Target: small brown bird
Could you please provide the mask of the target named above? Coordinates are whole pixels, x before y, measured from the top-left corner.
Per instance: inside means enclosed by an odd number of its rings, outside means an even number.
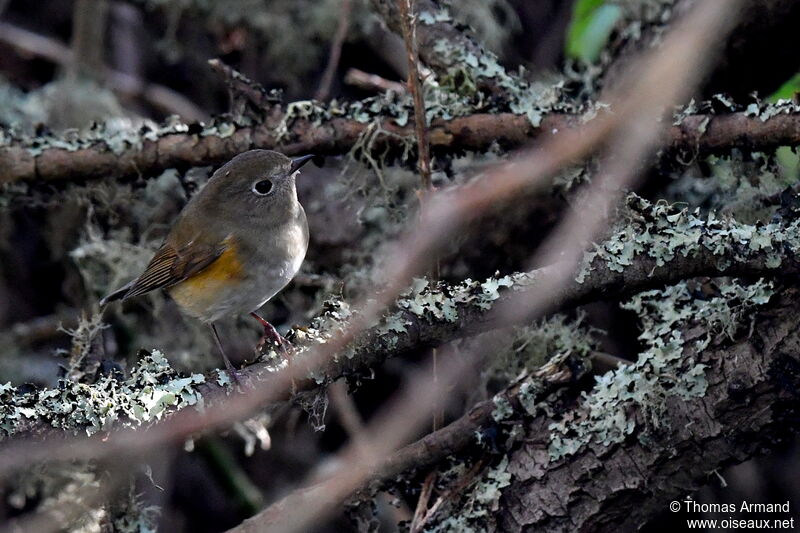
[[[297,198],[295,180],[300,168],[314,156],[310,155],[292,159],[270,150],[251,150],[235,157],[216,171],[203,189],[192,198],[180,213],[165,240],[141,275],[101,300],[101,307],[114,300],[124,300],[158,289],[165,289],[184,312],[210,325],[228,371],[235,377],[235,371],[221,344],[214,322],[228,316],[249,313],[264,326],[264,339],[270,338],[282,347],[285,342],[272,325],[255,312],[285,287],[298,271],[306,254],[309,236],[305,212]]]

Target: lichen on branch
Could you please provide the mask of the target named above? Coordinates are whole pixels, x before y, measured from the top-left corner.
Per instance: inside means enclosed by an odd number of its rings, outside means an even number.
[[[685,281],[664,289],[643,292],[621,306],[639,315],[642,330],[639,338],[645,348],[636,361],[599,376],[593,389],[585,394],[581,407],[564,415],[560,420],[550,425],[549,454],[553,461],[572,455],[589,443],[605,447],[622,442],[633,434],[644,447],[653,442],[658,432],[668,430],[663,413],[667,402],[702,397],[707,390],[706,365],[684,355],[685,346],[691,345],[692,353],[701,352],[720,336],[732,339],[749,322],[749,318],[755,310],[768,303],[774,292],[772,283],[759,281],[751,285],[729,282],[720,284],[717,296],[705,300],[697,299]],[[690,322],[703,320],[703,331],[695,331],[687,338],[686,329]]]
[[[800,274],[800,219],[752,225],[710,215],[707,219],[665,203],[652,203],[630,194],[622,227],[588,253],[574,280],[558,291],[550,302],[553,311],[599,299],[623,298],[648,289],[699,276],[788,277]],[[357,312],[341,299],[330,300],[308,327],[294,329],[288,335],[297,347],[291,363],[304,370],[306,377],[296,382],[297,391],[308,391],[345,376],[367,375],[385,360],[421,347],[433,346],[512,324],[498,323],[491,312],[498,303],[525,296],[529,292],[558,278],[563,265],[556,264],[533,271],[492,277],[482,282],[467,279],[457,285],[418,279],[373,326],[320,368],[309,366],[303,354],[311,348],[327,342],[341,331]],[[21,390],[5,385],[4,420],[5,433],[13,433],[39,420],[47,426],[94,431],[111,428],[118,421],[125,424],[155,420],[166,410],[180,408],[224,396],[227,390],[219,375],[180,377],[169,367],[160,352],[152,352],[135,367],[130,378],[121,382],[104,376],[94,385],[68,383],[65,389]],[[286,363],[274,350],[263,359],[240,370],[243,380],[267,380]],[[287,390],[284,399],[291,399]]]
[[[3,436],[7,437],[33,429],[53,428],[71,433],[84,432],[89,435],[102,431],[151,423],[162,418],[168,410],[202,405],[203,399],[196,387],[207,379],[200,373],[184,377],[177,374],[160,351],[155,350],[143,354],[126,379],[113,372],[100,376],[94,383],[88,384],[62,379],[56,388],[37,388],[25,385],[14,386],[9,383],[0,385],[0,430]]]

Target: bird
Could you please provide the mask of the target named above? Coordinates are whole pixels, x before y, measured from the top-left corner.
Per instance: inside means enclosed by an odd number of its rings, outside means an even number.
[[[215,323],[223,318],[248,313],[265,328],[261,343],[269,339],[284,349],[287,342],[270,323],[256,311],[282,290],[299,271],[308,249],[309,231],[305,212],[297,197],[296,180],[302,166],[315,156],[308,155],[292,159],[273,150],[254,149],[237,155],[217,170],[202,189],[192,197],[178,215],[166,237],[142,273],[138,277],[99,300],[102,308],[116,300],[126,300],[160,289],[164,289],[184,313],[209,325],[227,371],[236,379],[236,372],[222,345]]]

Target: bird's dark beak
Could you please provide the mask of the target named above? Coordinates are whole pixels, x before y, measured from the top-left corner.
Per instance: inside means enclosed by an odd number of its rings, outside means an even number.
[[[306,155],[291,160],[290,173],[293,173],[302,167],[302,166],[313,158],[314,158],[314,155]]]

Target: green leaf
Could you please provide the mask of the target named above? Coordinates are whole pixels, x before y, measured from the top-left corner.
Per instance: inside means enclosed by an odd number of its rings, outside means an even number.
[[[574,7],[572,20],[568,29],[566,48],[566,52],[569,57],[580,59],[587,62],[593,62],[597,60],[602,50],[605,46],[616,24],[620,19],[623,12],[619,5],[606,4],[605,0],[579,0]]]
[[[786,82],[774,93],[769,98],[770,101],[774,102],[781,99],[792,99],[795,93],[800,93],[800,72]]]

